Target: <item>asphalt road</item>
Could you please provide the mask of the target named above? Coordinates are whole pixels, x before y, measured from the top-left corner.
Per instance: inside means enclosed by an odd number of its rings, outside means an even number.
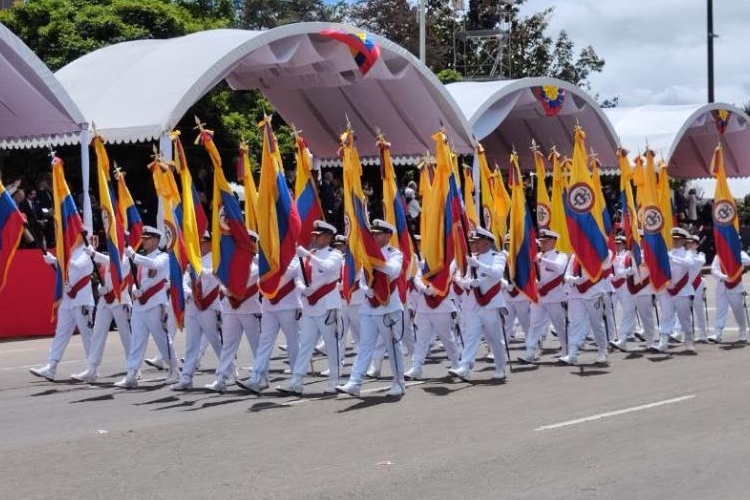
[[[527,499],[743,499],[750,498],[750,479],[746,472],[750,454],[750,383],[748,376],[750,349],[737,344],[698,345],[698,356],[681,355],[677,345],[670,355],[612,353],[608,368],[556,366],[549,354],[540,368],[517,368],[504,386],[491,384],[491,365],[479,361],[476,383],[446,382],[444,353],[440,352],[425,372],[437,380],[409,384],[405,398],[395,402],[383,396],[388,380],[367,382],[361,399],[342,396],[323,399],[324,380],[318,376],[306,379],[306,397],[251,396],[234,389],[220,396],[197,390],[177,394],[158,384],[164,373],[146,369],[141,387],[132,391],[115,390],[110,384],[122,376],[122,351],[116,333],[109,338],[100,384],[52,383],[31,377],[27,368],[44,363],[49,338],[0,343],[0,499],[161,499],[226,498],[249,499],[351,498],[458,499],[482,498]],[[81,339],[74,337],[57,372],[62,378],[85,368]],[[210,382],[215,359],[211,353],[204,360],[206,370],[195,378],[196,388]],[[272,365],[276,381],[284,380],[280,355]],[[243,365],[251,362],[246,344],[239,355]],[[736,339],[731,319],[724,340]],[[511,344],[513,356],[521,353],[521,344]],[[583,354],[579,361],[593,361],[593,354]],[[317,370],[325,367],[325,361],[316,361]]]

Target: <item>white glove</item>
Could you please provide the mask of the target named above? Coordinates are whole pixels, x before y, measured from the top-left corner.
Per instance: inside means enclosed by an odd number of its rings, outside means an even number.
[[[124,250],[124,253],[127,258],[132,259],[136,254],[136,253],[131,246],[126,246]]]
[[[309,252],[308,250],[301,246],[298,246],[296,250],[296,255],[299,257],[304,258],[308,256]]]
[[[727,281],[728,279],[728,275],[722,273],[718,275],[722,281]]]
[[[296,281],[295,282],[295,286],[300,292],[304,292],[307,287],[306,286],[302,281],[298,280]]]
[[[469,283],[471,288],[477,288],[479,287],[481,282],[480,280],[475,278],[476,279],[471,279]]]
[[[98,285],[97,289],[98,295],[105,295],[106,293],[106,288],[102,285]]]
[[[375,293],[373,289],[372,288],[368,288],[365,292],[365,294],[367,298],[371,298],[375,297]]]
[[[90,245],[85,245],[84,247],[84,251],[89,257],[93,257],[95,253],[95,249]]]
[[[58,262],[55,256],[49,253],[45,253],[43,256],[45,263],[50,265],[54,265]]]
[[[467,259],[467,262],[470,267],[472,267],[476,268],[480,266],[480,262],[473,256],[469,256]]]
[[[65,283],[64,287],[64,291],[67,295],[72,289],[72,285],[71,287],[70,283]]]
[[[307,287],[305,287],[302,291],[302,295],[306,297],[309,297],[311,294],[312,296],[313,291],[311,288]]]
[[[427,286],[424,290],[424,292],[423,293],[428,296],[433,296],[435,295],[435,291],[432,286]]]
[[[132,293],[133,297],[137,299],[138,298],[142,296],[143,292],[140,288],[134,288]]]

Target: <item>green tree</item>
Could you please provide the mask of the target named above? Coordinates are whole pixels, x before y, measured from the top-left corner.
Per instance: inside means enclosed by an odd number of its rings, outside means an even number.
[[[242,28],[255,30],[272,28],[290,23],[319,21],[324,22],[346,22],[348,15],[348,4],[342,0],[328,5],[322,0],[241,0],[239,26]]]

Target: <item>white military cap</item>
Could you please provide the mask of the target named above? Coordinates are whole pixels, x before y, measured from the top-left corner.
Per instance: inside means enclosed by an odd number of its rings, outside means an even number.
[[[481,227],[477,227],[474,231],[471,232],[469,238],[472,239],[482,239],[482,238],[490,240],[496,242],[495,236],[489,231]]]
[[[143,229],[142,238],[145,237],[156,237],[161,239],[164,235],[162,231],[152,226],[144,226]]]
[[[558,239],[560,235],[556,232],[549,229],[540,229],[537,236],[537,239]]]
[[[623,243],[623,244],[627,243],[627,238],[623,235],[616,235],[614,239],[615,243]]]
[[[371,228],[371,232],[387,232],[392,233],[396,232],[395,226],[387,222],[380,219],[376,219],[372,221]]]
[[[671,233],[671,237],[674,238],[678,238],[687,239],[690,237],[690,233],[686,230],[682,228],[678,227],[676,227],[672,229]]]
[[[347,244],[347,240],[346,236],[340,234],[336,234],[334,238],[334,244]]]
[[[318,234],[327,233],[336,234],[337,230],[334,226],[322,220],[315,220],[313,223],[313,229],[312,234]]]

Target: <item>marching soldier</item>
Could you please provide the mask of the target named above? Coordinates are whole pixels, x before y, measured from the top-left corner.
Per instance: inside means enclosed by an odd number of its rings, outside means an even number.
[[[391,235],[397,230],[393,225],[376,218],[372,223],[371,232],[382,253],[385,264],[376,270],[384,275],[388,282],[389,298],[385,303],[379,303],[375,296],[375,291],[369,287],[365,292],[367,299],[360,307],[360,343],[349,380],[346,384],[335,387],[337,391],[359,397],[361,386],[366,370],[370,363],[378,338],[382,338],[386,344],[393,377],[393,382],[386,396],[400,397],[404,394],[405,388],[401,342],[405,330],[402,305],[397,286],[401,271],[403,255],[399,249],[388,245]]]
[[[125,255],[137,265],[137,278],[132,290],[133,306],[131,317],[131,345],[127,363],[127,372],[125,377],[114,385],[126,389],[137,387],[137,374],[143,361],[150,332],[162,357],[169,362],[169,372],[164,384],[169,385],[175,383],[180,379],[173,343],[166,329],[168,301],[165,289],[168,285],[169,269],[169,256],[158,248],[160,241],[164,236],[162,231],[150,226],[144,226],[142,238],[143,255],[137,254],[129,245],[125,250]]]
[[[674,332],[675,314],[685,334],[685,346],[687,352],[695,352],[693,324],[691,314],[691,306],[692,287],[689,282],[690,270],[694,261],[692,254],[684,247],[690,235],[685,229],[677,227],[672,229],[673,248],[669,253],[671,276],[670,286],[665,290],[661,291],[658,296],[660,308],[662,312],[662,320],[660,326],[660,342],[651,349],[661,352],[667,352],[670,334]]]
[[[112,281],[109,256],[95,251],[92,245],[84,246],[84,250],[100,267],[98,271],[102,283],[99,287],[99,296],[93,328],[93,338],[91,344],[91,349],[87,358],[88,364],[87,370],[81,373],[72,375],[73,379],[89,383],[95,382],[98,376],[98,368],[102,362],[104,350],[111,323],[115,321],[126,359],[130,350],[131,333],[130,324],[130,312],[132,305],[129,288],[132,283],[130,261],[123,256],[121,260],[122,279],[119,301],[116,295]]]
[[[93,270],[93,263],[83,250],[85,244],[81,243],[72,249],[68,264],[68,274],[67,281],[63,283],[62,298],[57,309],[57,318],[54,338],[50,347],[47,364],[41,367],[29,369],[31,374],[51,381],[55,379],[57,367],[76,328],[79,330],[86,355],[90,355],[94,308],[94,301],[91,287],[90,276]],[[59,265],[56,257],[49,253],[44,252],[44,263],[55,266]]]
[[[693,311],[693,317],[696,333],[695,343],[708,343],[707,328],[706,291],[705,281],[701,275],[703,267],[706,265],[706,255],[702,252],[698,251],[698,247],[700,243],[700,237],[697,235],[691,235],[687,243],[688,251],[693,255],[693,264],[690,269],[690,274],[689,278],[693,291],[692,305]]]
[[[742,275],[735,279],[729,279],[724,269],[718,253],[712,261],[711,272],[716,281],[716,315],[714,321],[714,334],[708,337],[709,342],[718,343],[722,342],[722,336],[729,307],[731,307],[734,316],[739,328],[739,334],[738,341],[747,343],[747,310],[744,302],[746,295],[742,281]],[[741,261],[743,268],[750,266],[750,256],[745,252],[741,250]]]
[[[244,332],[250,345],[253,359],[257,354],[260,332],[261,310],[258,281],[259,275],[258,258],[256,254],[252,262],[245,291],[240,297],[230,296],[225,290],[221,299],[222,321],[222,347],[217,368],[215,381],[204,386],[208,390],[216,392],[224,392],[230,379],[235,377],[236,355]],[[248,230],[254,255],[258,239],[258,235],[254,231]]]
[[[486,339],[493,352],[495,368],[493,380],[502,381],[506,380],[505,365],[507,361],[505,348],[506,336],[503,314],[505,306],[501,292],[502,282],[506,262],[504,254],[492,250],[492,245],[497,241],[492,233],[479,227],[469,235],[473,254],[467,259],[472,273],[463,278],[463,286],[470,291],[464,299],[463,306],[465,330],[464,346],[458,368],[450,369],[448,373],[468,382],[482,336]]]
[[[537,267],[539,302],[531,304],[530,331],[526,338],[526,351],[525,356],[517,358],[522,362],[533,364],[537,360],[541,341],[546,333],[551,322],[557,333],[561,348],[560,357],[568,354],[568,331],[566,311],[567,305],[567,289],[564,283],[565,271],[568,264],[568,256],[554,248],[559,234],[548,229],[540,229],[537,238],[541,250],[537,255]]]
[[[341,327],[340,319],[342,304],[338,288],[343,262],[343,255],[331,246],[336,231],[336,227],[320,219],[313,222],[314,249],[310,251],[300,246],[297,250],[298,257],[302,258],[304,263],[303,271],[305,275],[307,285],[301,289],[302,315],[300,319],[300,346],[296,361],[292,367],[292,378],[286,383],[276,388],[280,392],[301,395],[303,388],[303,378],[307,373],[310,360],[319,337],[323,338],[328,359],[329,372],[328,382],[323,394],[336,394],[336,387],[339,381],[340,357],[337,332]]]
[[[180,381],[172,385],[171,389],[175,391],[182,391],[192,388],[192,380],[201,355],[201,346],[204,336],[219,359],[222,351],[220,283],[212,271],[211,235],[207,230],[202,236],[200,243],[201,257],[201,272],[197,274],[190,264],[184,274],[183,285],[186,303],[185,312],[185,354]]]

